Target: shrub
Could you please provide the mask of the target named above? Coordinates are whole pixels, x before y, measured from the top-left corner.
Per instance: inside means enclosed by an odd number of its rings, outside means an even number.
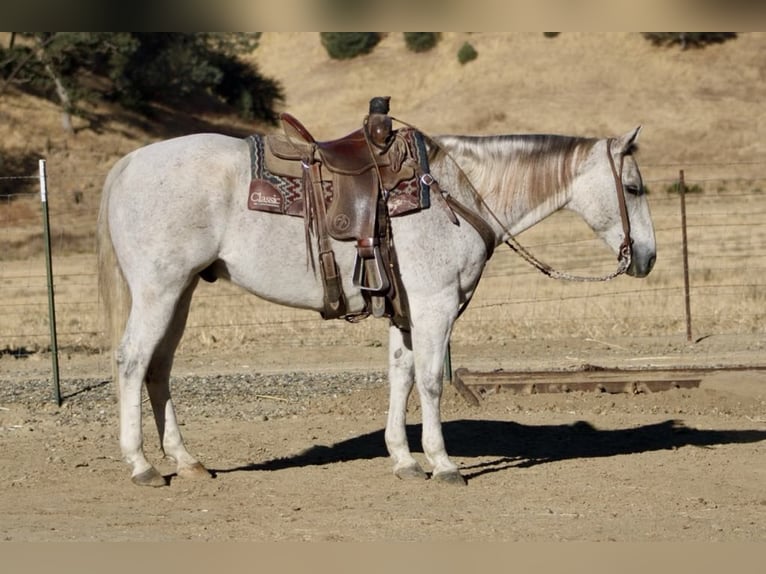
[[[375,32],[321,32],[320,35],[322,44],[330,57],[334,59],[350,59],[363,54],[370,53],[380,41],[381,37],[379,33]]]
[[[478,57],[478,53],[474,47],[468,42],[465,42],[458,51],[457,55],[458,59],[461,64],[465,64],[471,61],[476,59]]]
[[[13,199],[21,194],[34,193],[39,187],[39,180],[34,177],[38,172],[40,153],[35,151],[0,149],[0,173],[4,177],[0,177],[0,200]]]
[[[696,184],[685,184],[685,194],[696,193],[702,193],[703,189],[700,185]],[[679,193],[680,189],[680,186],[678,182],[674,182],[666,187],[666,193],[670,194],[675,193]]]
[[[684,50],[690,47],[701,48],[713,43],[722,43],[728,40],[736,38],[737,34],[733,32],[659,32],[657,33],[643,33],[642,35],[656,46],[663,46],[667,47],[679,44],[682,50]]]
[[[440,38],[440,34],[436,32],[405,32],[404,35],[405,42],[408,49],[416,53],[425,52],[435,47]]]

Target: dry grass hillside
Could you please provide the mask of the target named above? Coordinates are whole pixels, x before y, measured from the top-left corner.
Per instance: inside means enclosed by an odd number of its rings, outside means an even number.
[[[329,61],[315,34],[266,34],[254,57],[263,72],[280,80],[286,89],[287,107],[322,137],[331,137],[356,127],[371,95],[392,94],[392,113],[433,133],[544,132],[601,135],[621,132],[641,123],[645,126],[643,163],[698,162],[751,159],[764,156],[766,144],[760,136],[766,128],[762,105],[766,89],[765,34],[743,34],[731,42],[701,50],[659,49],[636,33],[564,33],[553,39],[538,33],[445,33],[435,51],[415,55],[406,50],[401,33],[392,33],[368,56],[349,62]],[[463,66],[457,61],[456,52],[466,40],[478,50],[479,58]]]
[[[265,33],[252,58],[264,74],[281,82],[286,98],[284,108],[303,120],[319,139],[339,136],[357,127],[372,95],[392,95],[392,114],[433,133],[482,133],[547,132],[587,135],[612,135],[642,123],[642,163],[647,181],[675,176],[679,164],[688,164],[700,178],[709,175],[722,179],[757,176],[763,166],[749,164],[764,158],[766,121],[762,105],[766,95],[765,33],[747,33],[726,44],[687,50],[655,48],[637,33],[564,33],[553,39],[538,33],[445,33],[435,50],[418,55],[407,50],[401,33],[389,33],[371,54],[348,61],[330,60],[315,33]],[[52,103],[11,91],[0,98],[0,154],[26,154],[32,175],[37,172],[35,157],[47,158],[54,231],[62,249],[88,249],[101,183],[111,164],[124,153],[153,140],[196,131],[214,130],[237,134],[272,129],[267,126],[249,125],[230,117],[182,117],[168,109],[162,122],[152,122],[105,107],[92,110],[99,119],[97,129],[80,119],[76,136],[64,135],[56,107]],[[24,258],[29,247],[28,234],[38,233],[38,211],[35,203],[1,202],[0,220],[7,231],[18,230],[9,239],[11,251]],[[457,50],[467,40],[478,50],[479,58],[463,66],[457,61]],[[19,189],[35,191],[36,182],[19,181]]]

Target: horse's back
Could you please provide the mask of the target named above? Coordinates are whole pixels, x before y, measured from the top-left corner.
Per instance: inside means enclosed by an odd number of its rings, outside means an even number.
[[[163,181],[181,181],[192,178],[196,180],[203,176],[203,181],[213,176],[231,169],[239,169],[243,166],[242,159],[247,155],[247,144],[243,139],[212,133],[204,133],[183,136],[155,142],[131,151],[114,165],[107,180],[115,184],[124,184]]]
[[[141,220],[152,219],[151,214],[166,215],[169,210],[183,214],[203,210],[212,200],[227,201],[234,188],[246,186],[249,176],[248,148],[245,140],[219,134],[195,134],[153,143],[130,152],[115,164],[107,179],[104,200],[110,202],[109,211],[126,210],[135,214]]]

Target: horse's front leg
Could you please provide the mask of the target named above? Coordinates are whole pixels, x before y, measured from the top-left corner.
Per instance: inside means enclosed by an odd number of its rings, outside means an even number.
[[[425,454],[433,470],[432,479],[451,484],[465,484],[465,480],[447,454],[443,437],[441,418],[441,401],[443,385],[444,362],[454,317],[447,316],[442,310],[436,309],[430,314],[416,318],[412,335],[415,365],[415,376],[422,409],[422,443]]]
[[[422,468],[411,454],[406,434],[406,414],[407,404],[414,382],[414,358],[410,333],[402,331],[398,328],[392,325],[389,334],[389,374],[390,398],[385,437],[386,446],[394,464],[393,472],[398,478],[405,479],[412,478],[425,479],[426,475]]]

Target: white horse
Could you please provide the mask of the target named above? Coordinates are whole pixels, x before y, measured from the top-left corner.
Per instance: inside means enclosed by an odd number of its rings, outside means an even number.
[[[211,475],[184,446],[170,394],[169,379],[175,351],[184,331],[192,294],[202,274],[227,279],[262,298],[279,304],[322,311],[324,283],[308,264],[302,219],[248,210],[246,202],[251,175],[247,141],[217,134],[199,134],[158,142],[132,152],[116,163],[105,182],[98,223],[100,278],[112,335],[119,395],[121,452],[137,485],[162,486],[168,482],[149,462],[143,453],[141,384],[146,384],[164,454],[176,462],[178,477],[203,477]],[[655,262],[655,236],[641,176],[633,154],[640,127],[617,138],[597,139],[561,136],[439,136],[430,141],[430,172],[450,199],[479,216],[493,232],[495,246],[564,207],[578,213],[615,253],[630,250],[629,276],[645,277]],[[390,403],[384,438],[398,478],[428,477],[410,451],[405,432],[406,403],[416,383],[422,407],[422,445],[434,479],[458,484],[465,481],[448,456],[442,434],[440,408],[444,361],[454,321],[473,295],[491,252],[474,225],[467,223],[462,209],[456,225],[447,201],[431,187],[431,207],[391,220],[402,284],[409,304],[410,330],[391,325],[389,340]],[[333,243],[349,311],[363,309],[363,297],[352,281],[355,242]],[[621,221],[618,194],[623,195],[628,227]]]

